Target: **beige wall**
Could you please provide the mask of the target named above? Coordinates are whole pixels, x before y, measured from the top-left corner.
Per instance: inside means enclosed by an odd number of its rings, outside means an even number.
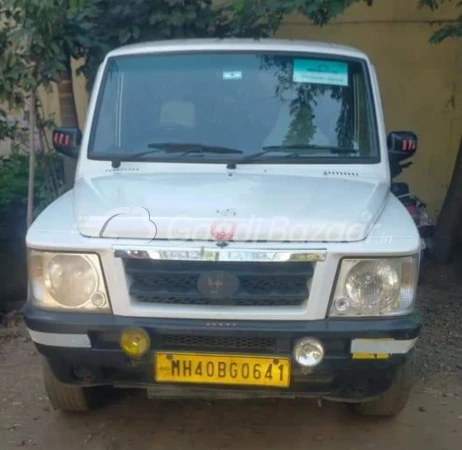
[[[379,79],[388,130],[408,129],[418,132],[420,139],[420,149],[412,167],[401,177],[410,183],[412,190],[428,202],[431,214],[435,215],[439,212],[449,183],[462,132],[462,40],[450,40],[439,45],[428,44],[428,37],[438,28],[429,23],[435,20],[450,20],[456,17],[457,9],[453,3],[445,3],[436,13],[416,8],[417,0],[377,0],[372,8],[360,3],[353,6],[335,22],[322,28],[313,26],[300,17],[289,18],[278,33],[280,37],[329,41],[354,46],[366,52],[376,67]],[[79,118],[82,126],[88,99],[82,78],[78,78],[75,83]],[[44,99],[44,108],[49,113],[58,113],[58,108],[55,93],[48,93]]]
[[[59,125],[59,106],[56,89],[56,87],[53,83],[49,88],[40,90],[40,97],[45,116],[53,118]],[[80,125],[82,128],[84,124],[89,97],[85,88],[85,79],[81,76],[74,76],[74,89],[78,116]],[[81,61],[73,61],[72,67],[75,73],[81,64]]]

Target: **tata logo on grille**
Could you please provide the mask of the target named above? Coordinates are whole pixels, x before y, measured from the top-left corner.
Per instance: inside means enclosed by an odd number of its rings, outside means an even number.
[[[198,280],[197,286],[200,292],[207,298],[220,299],[228,299],[234,295],[235,295],[239,288],[239,279],[233,274],[228,272],[218,271],[208,272],[201,275]]]
[[[216,220],[211,225],[210,232],[212,237],[217,241],[224,242],[231,241],[235,235],[236,229],[236,223],[224,220]]]

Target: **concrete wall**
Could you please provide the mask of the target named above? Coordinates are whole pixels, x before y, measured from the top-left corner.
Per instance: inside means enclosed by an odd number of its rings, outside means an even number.
[[[377,68],[388,130],[408,129],[418,132],[420,139],[420,149],[413,166],[406,170],[402,178],[410,183],[412,190],[428,202],[431,213],[436,216],[441,208],[450,180],[462,130],[462,40],[450,40],[439,45],[428,44],[428,39],[439,25],[430,22],[452,20],[460,13],[453,3],[445,3],[436,13],[426,9],[417,9],[417,0],[377,0],[372,8],[360,2],[354,5],[336,21],[322,28],[313,26],[301,17],[290,17],[279,32],[279,37],[328,41],[354,46],[367,52]],[[88,98],[83,80],[80,76],[75,83],[79,119],[83,125]],[[44,110],[51,114],[56,113],[59,119],[57,99],[53,91],[43,95]]]

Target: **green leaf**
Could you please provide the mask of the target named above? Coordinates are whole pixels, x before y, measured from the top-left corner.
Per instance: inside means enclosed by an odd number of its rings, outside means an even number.
[[[130,39],[131,35],[130,31],[127,29],[120,29],[118,33],[119,42],[122,44],[126,43],[129,39]]]
[[[177,13],[172,14],[170,18],[170,23],[175,26],[180,26],[184,24],[186,19],[185,15],[179,12],[175,12]]]

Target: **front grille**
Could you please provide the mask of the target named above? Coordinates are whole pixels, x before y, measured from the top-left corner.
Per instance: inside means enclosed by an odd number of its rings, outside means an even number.
[[[227,351],[270,351],[275,352],[277,349],[277,340],[273,338],[234,336],[214,336],[192,335],[162,335],[160,343],[160,348],[173,350],[192,349],[203,351],[208,350],[218,351],[222,350]]]
[[[237,306],[295,306],[300,304],[304,299],[290,298],[284,298],[262,299],[249,297],[237,298],[225,298],[218,300],[217,299],[211,300],[203,297],[171,296],[167,296],[135,295],[136,299],[140,302],[145,303],[157,303],[175,305],[202,305]]]
[[[300,262],[268,263],[256,262],[219,262],[197,261],[164,261],[133,259],[125,259],[124,263],[130,284],[130,296],[140,302],[147,303],[177,305],[252,306],[299,306],[309,297],[308,283],[313,273],[312,263]],[[233,290],[230,294],[225,291],[207,291],[209,285],[205,282],[201,286],[201,280],[218,272],[225,282],[231,276]],[[224,285],[219,280],[219,289]],[[211,283],[215,280],[212,276]]]

